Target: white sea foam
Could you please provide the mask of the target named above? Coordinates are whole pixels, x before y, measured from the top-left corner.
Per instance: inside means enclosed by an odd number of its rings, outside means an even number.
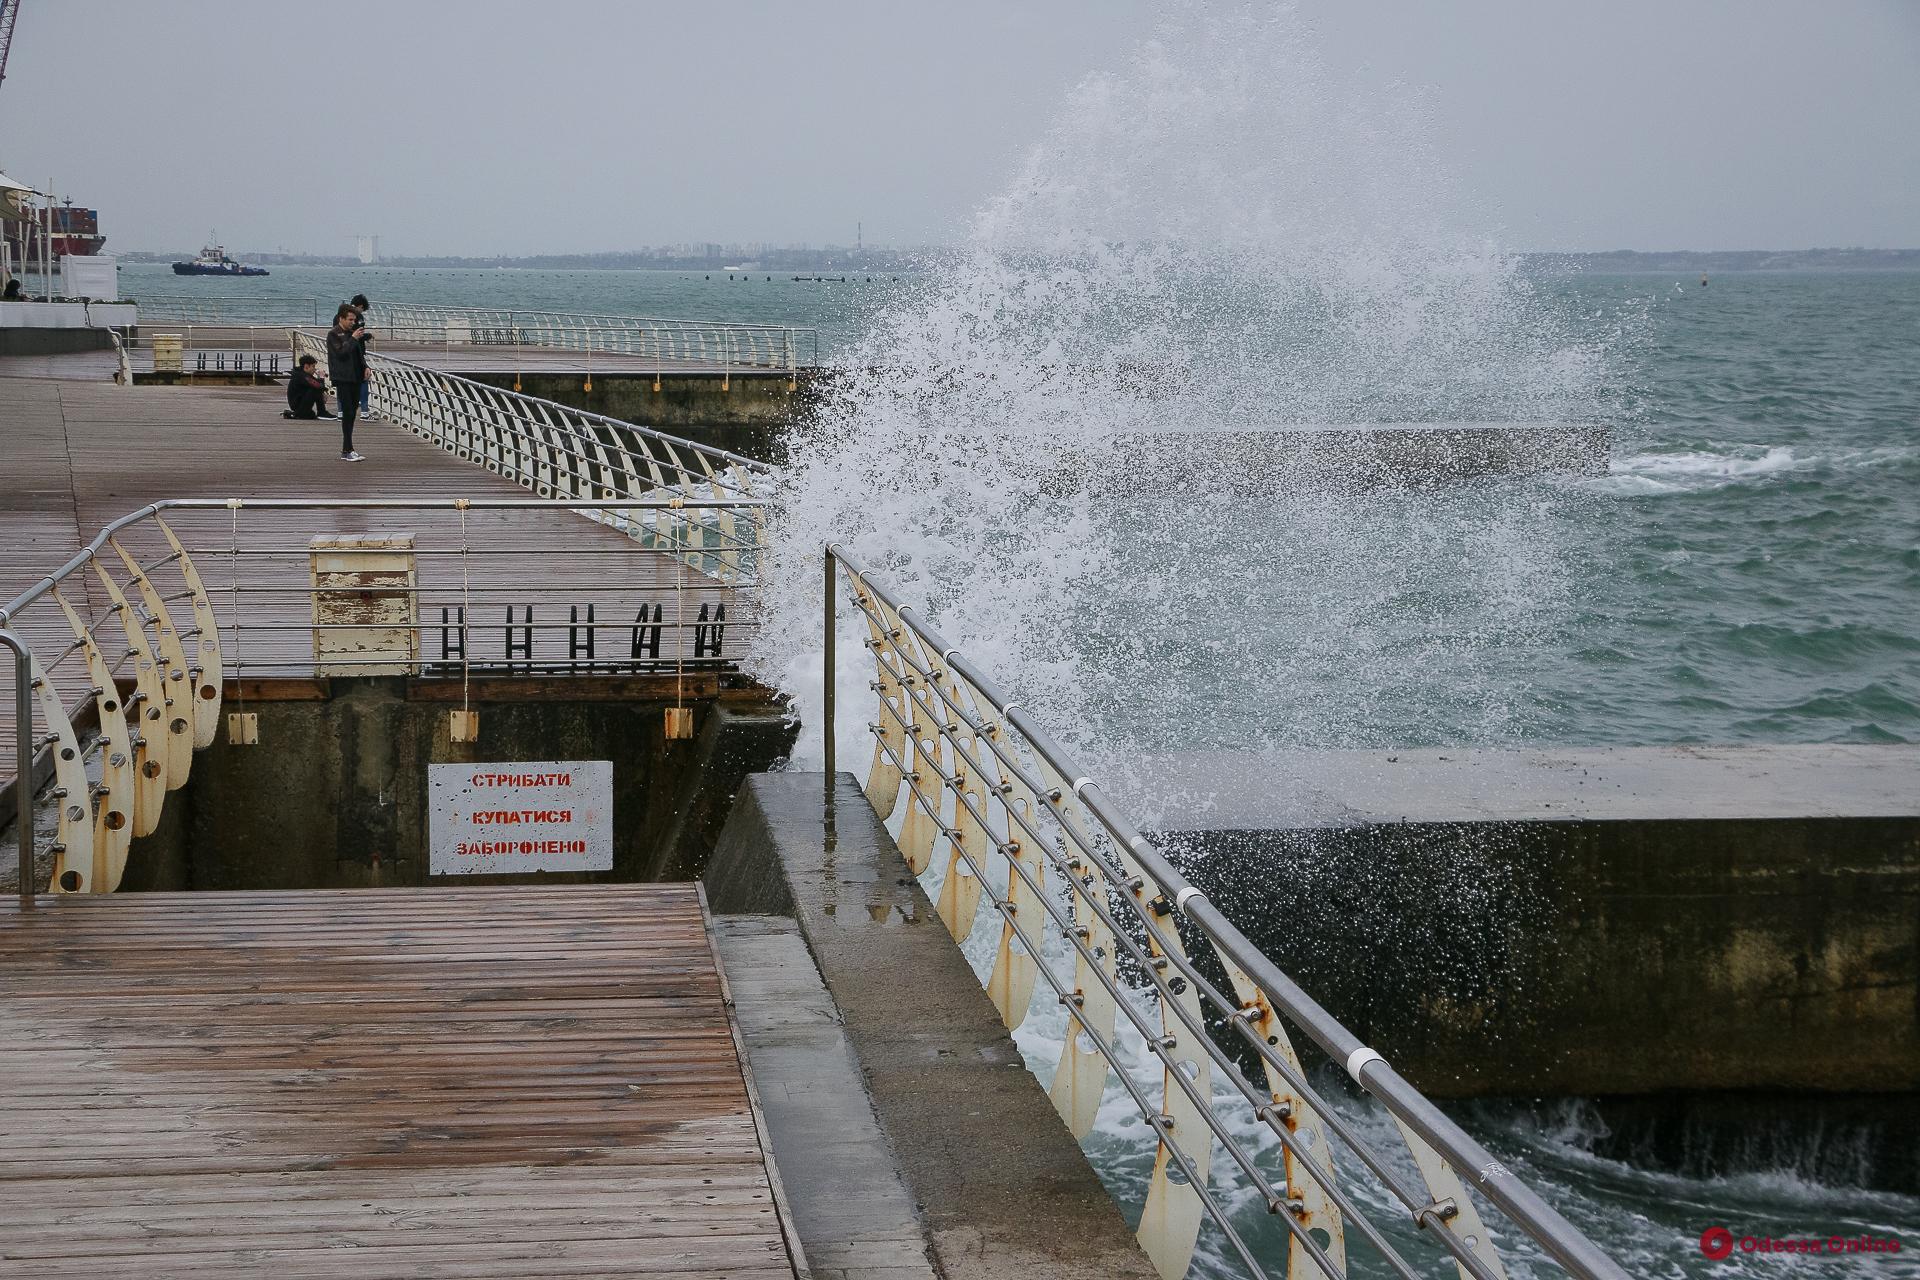
[[[1705,448],[1642,452],[1612,461],[1607,477],[1580,482],[1591,489],[1616,496],[1662,495],[1708,491],[1741,484],[1764,483],[1784,475],[1896,465],[1920,457],[1920,450],[1901,446],[1849,449],[1819,449],[1782,445],[1725,445]]]

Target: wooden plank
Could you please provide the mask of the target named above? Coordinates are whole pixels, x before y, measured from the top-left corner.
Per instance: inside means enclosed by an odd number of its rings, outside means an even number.
[[[607,885],[107,896],[0,905],[0,1073],[0,1193],[14,1209],[0,1224],[0,1276],[169,1276],[189,1273],[302,1277],[793,1275],[694,887]]]

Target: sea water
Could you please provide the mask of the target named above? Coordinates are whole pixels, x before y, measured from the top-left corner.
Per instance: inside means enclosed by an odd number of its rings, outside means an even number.
[[[823,356],[846,349],[862,316],[890,289],[901,284],[899,271],[813,273],[709,270],[546,270],[498,267],[272,266],[267,277],[178,277],[165,263],[121,263],[118,284],[124,298],[153,300],[158,308],[177,298],[199,302],[228,298],[241,308],[252,299],[307,305],[320,324],[330,322],[334,307],[361,293],[377,304],[388,303],[639,316],[812,328],[819,331]]]
[[[1608,374],[1584,417],[1611,427],[1612,455],[1604,477],[1481,482],[1453,492],[1287,495],[1318,512],[1298,519],[1285,546],[1229,542],[1239,516],[1228,512],[1217,544],[1139,563],[1087,623],[1129,686],[1189,671],[1171,690],[1195,711],[1120,702],[1100,709],[1100,722],[1140,746],[1401,746],[1510,741],[1575,744],[1916,741],[1920,728],[1920,331],[1920,273],[1736,273],[1711,278],[1589,273],[1564,260],[1529,259],[1521,270],[1537,306],[1608,336]],[[215,292],[326,302],[364,291],[388,301],[646,314],[819,327],[826,360],[845,359],[896,295],[930,287],[922,277],[824,284],[699,272],[559,272],[382,268],[280,268],[267,280],[177,280],[164,265],[125,264],[121,287],[132,294]],[[1255,421],[1304,416],[1287,395],[1284,357],[1235,370]],[[1553,561],[1515,557],[1503,536],[1540,520],[1555,529]],[[1162,629],[1139,625],[1151,602],[1174,593],[1183,622]],[[1434,585],[1465,573],[1492,579],[1480,592],[1436,598]],[[1431,419],[1441,406],[1411,403],[1398,416]],[[1287,714],[1275,717],[1267,690],[1287,690]],[[1157,533],[1192,543],[1176,520]],[[1206,555],[1210,573],[1182,562]]]

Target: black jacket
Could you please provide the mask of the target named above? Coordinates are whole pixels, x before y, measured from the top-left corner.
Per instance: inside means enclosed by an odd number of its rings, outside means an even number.
[[[353,337],[336,326],[328,331],[327,340],[329,378],[335,383],[364,381],[366,371],[366,339]]]
[[[324,385],[318,377],[307,373],[303,368],[296,366],[289,381],[287,392],[288,407],[298,418],[312,418],[324,411],[325,401]]]

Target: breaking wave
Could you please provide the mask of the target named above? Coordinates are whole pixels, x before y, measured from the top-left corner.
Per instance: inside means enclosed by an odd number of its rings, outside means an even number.
[[[1584,419],[1601,410],[1611,334],[1567,313],[1465,221],[1466,202],[1433,159],[1414,105],[1329,75],[1292,14],[1193,8],[1164,24],[1120,69],[1087,77],[972,223],[964,244],[878,315],[841,363],[819,415],[792,433],[773,539],[786,552],[767,583],[774,638],[819,634],[819,566],[806,550],[837,540],[862,557],[1098,763],[1114,764],[1179,734],[1207,736],[1208,700],[1232,705],[1221,732],[1285,742],[1367,740],[1377,699],[1406,692],[1479,734],[1498,736],[1518,711],[1507,660],[1537,640],[1565,593],[1565,521],[1513,486],[1432,495],[1315,493],[1296,462],[1254,458],[1250,501],[1188,483],[1178,450],[1207,450],[1209,434],[1290,424]],[[818,658],[781,643],[760,654],[756,674],[792,692],[808,723],[820,707]],[[1182,439],[1147,462],[1128,443],[1170,432]],[[843,727],[847,752],[865,749],[858,724]],[[863,689],[855,645],[842,676]]]

